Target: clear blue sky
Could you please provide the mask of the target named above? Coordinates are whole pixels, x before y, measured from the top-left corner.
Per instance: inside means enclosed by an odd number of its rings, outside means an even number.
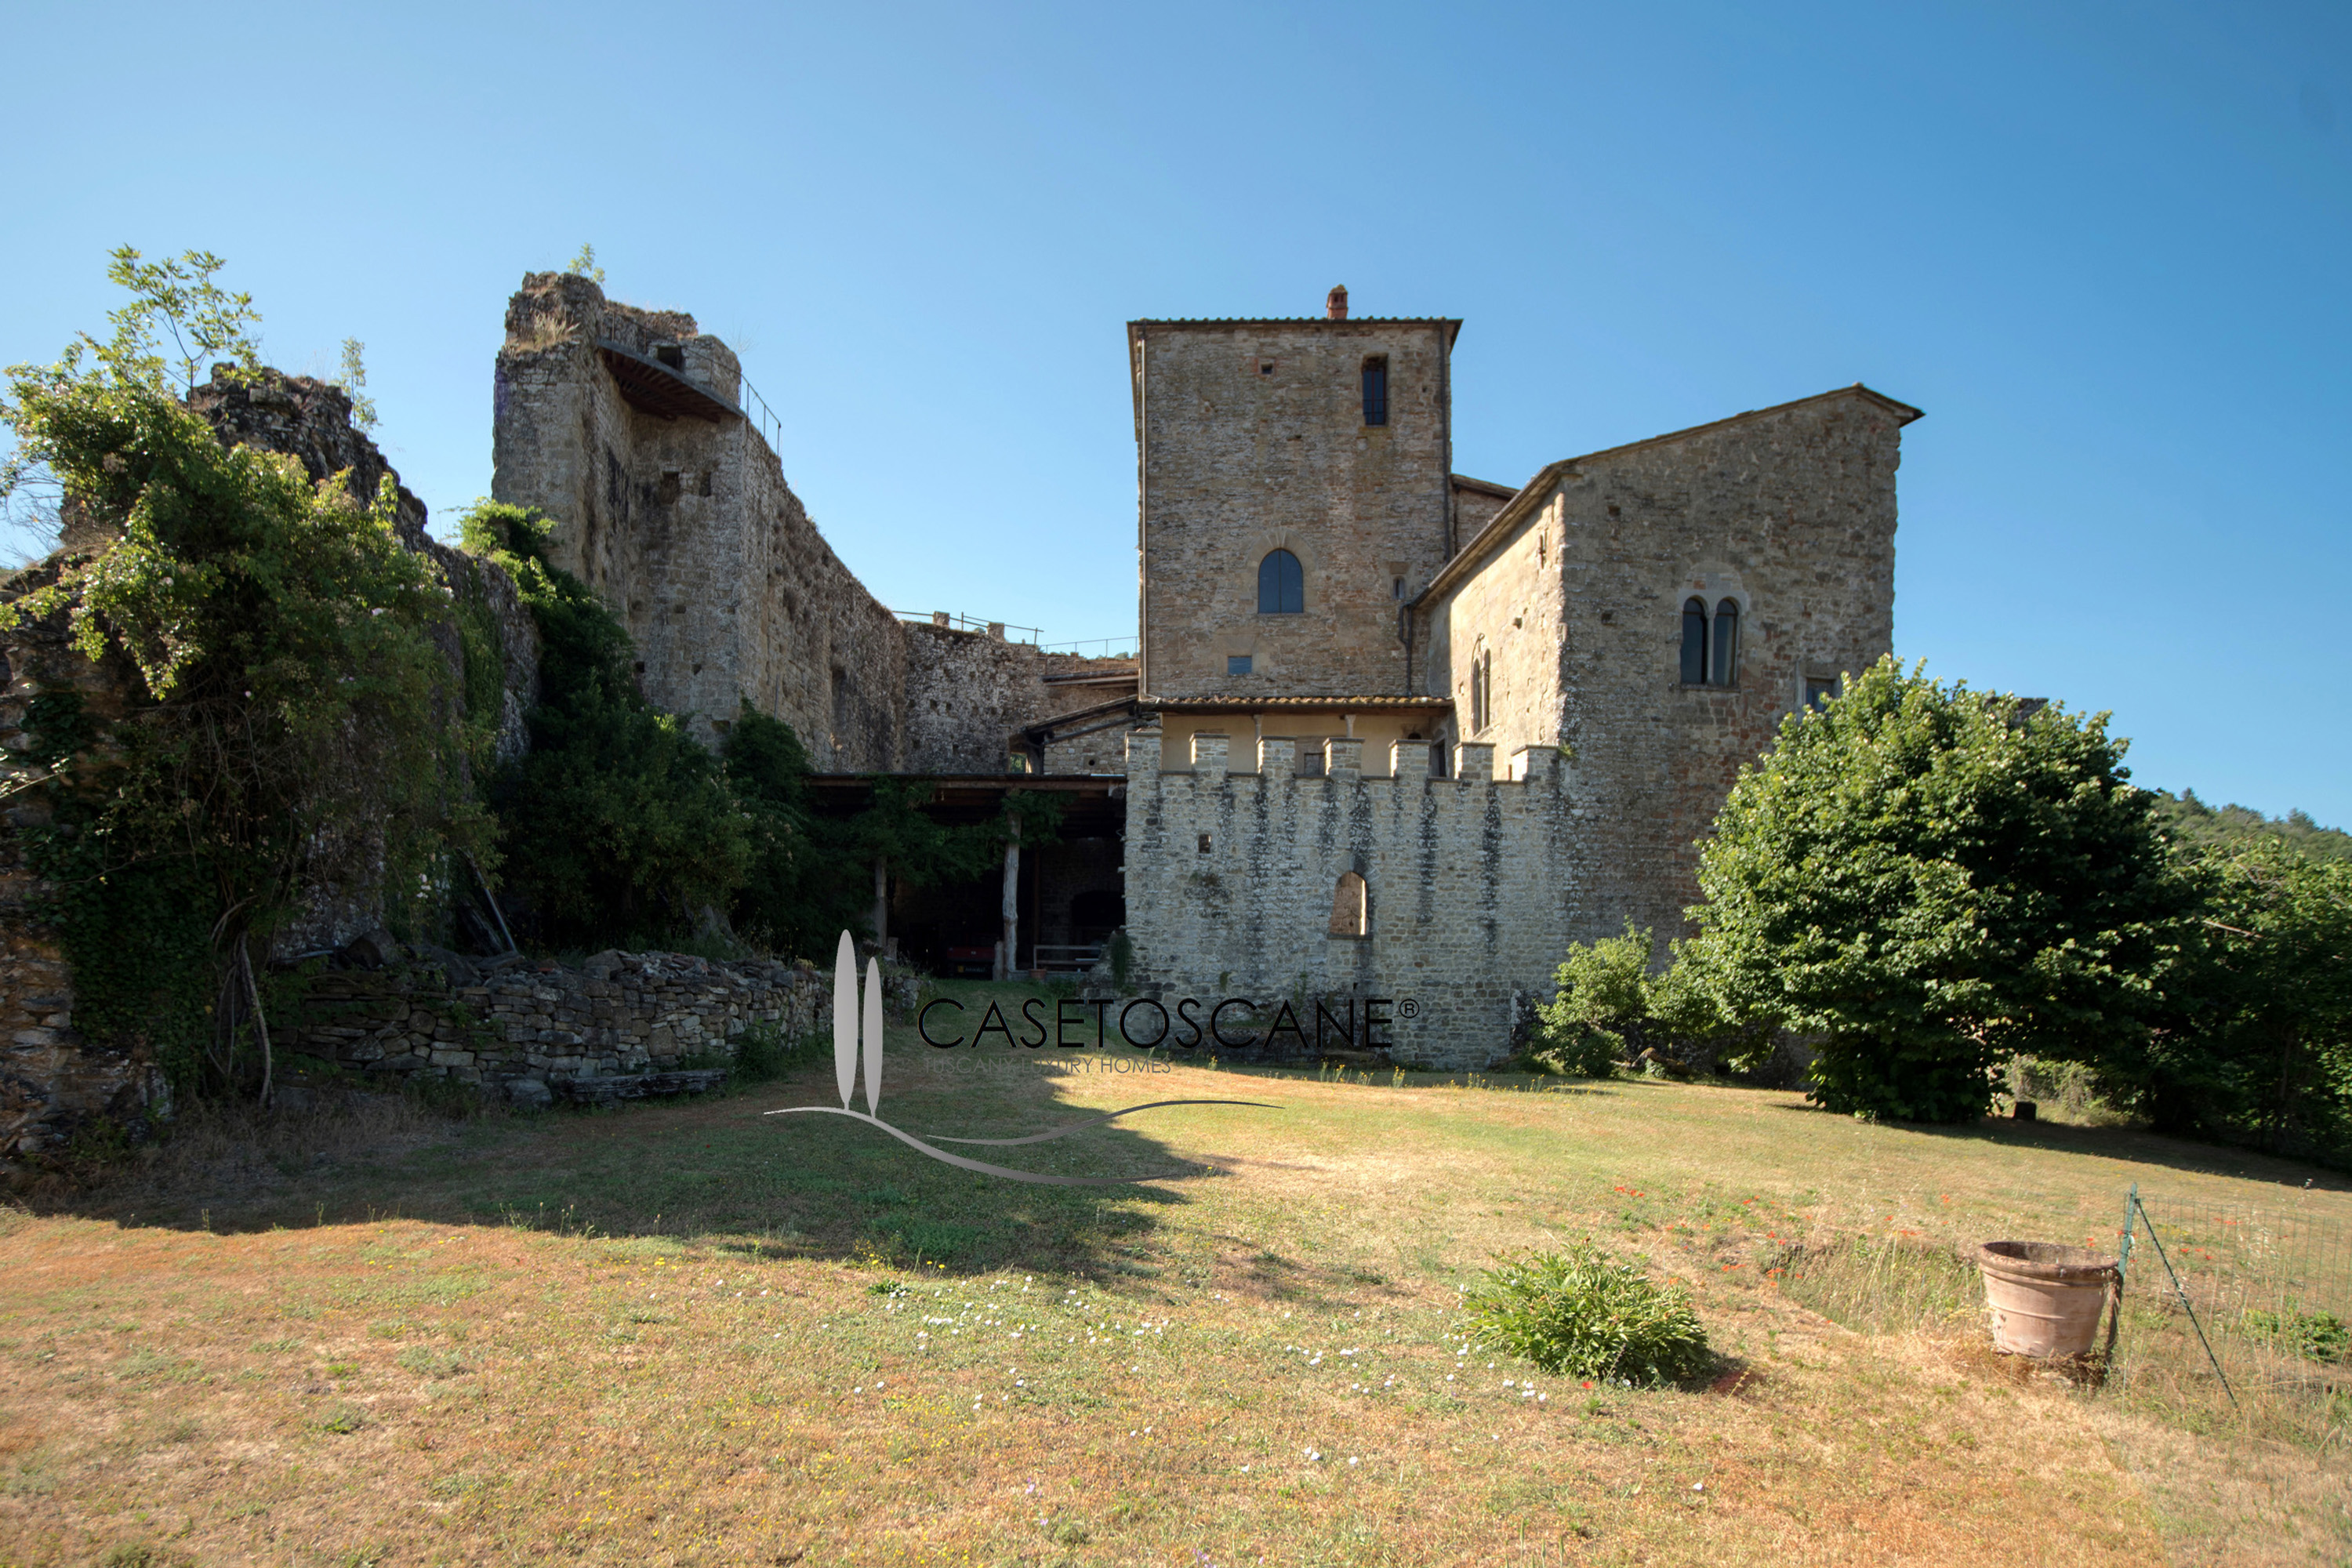
[[[2341,5],[1150,6],[94,5],[18,3],[8,14],[10,225],[0,361],[45,360],[112,303],[101,270],[110,246],[218,250],[266,311],[265,348],[286,369],[330,373],[343,336],[363,339],[387,454],[442,521],[488,487],[490,373],[507,294],[592,241],[619,299],[688,310],[730,342],[784,422],[784,468],[834,545],[887,604],[1044,626],[1050,641],[1132,632],[1134,458],[1121,324],[1130,317],[1307,315],[1343,280],[1360,313],[1466,317],[1455,361],[1457,466],[1517,483],[1547,461],[1861,381],[1928,411],[1905,436],[1895,643],[1938,675],[2114,711],[2141,782],[2352,825],[2345,623],[2351,617],[2352,9]]]

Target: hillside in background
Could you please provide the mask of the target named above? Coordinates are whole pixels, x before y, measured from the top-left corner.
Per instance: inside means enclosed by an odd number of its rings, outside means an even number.
[[[2352,833],[2318,825],[2307,814],[2295,809],[2281,819],[2267,817],[2260,811],[2236,805],[2212,806],[2198,798],[2192,788],[2177,796],[2158,789],[2158,815],[2168,833],[2189,844],[2221,843],[2265,837],[2275,838],[2313,858],[2334,860],[2352,860]]]

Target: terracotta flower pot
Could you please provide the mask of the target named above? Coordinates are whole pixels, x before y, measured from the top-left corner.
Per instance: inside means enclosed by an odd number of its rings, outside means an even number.
[[[2000,1351],[2039,1358],[2061,1358],[2085,1355],[2094,1346],[2103,1306],[2117,1278],[2116,1263],[2086,1248],[2050,1243],[2003,1240],[1986,1243],[1979,1247],[1979,1263],[1985,1283],[1995,1347]]]

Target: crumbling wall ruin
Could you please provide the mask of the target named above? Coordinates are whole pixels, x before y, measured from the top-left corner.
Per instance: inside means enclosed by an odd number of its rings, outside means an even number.
[[[950,626],[940,616],[930,625],[907,625],[906,772],[943,774],[1003,773],[1020,748],[1016,732],[1049,719],[1109,704],[1136,695],[1132,659],[1084,658],[1005,639],[1001,628],[980,631]],[[1045,746],[1045,772],[1068,773],[1123,772],[1123,726]]]
[[[642,689],[659,708],[693,716],[699,738],[710,742],[730,724],[742,700],[793,726],[821,772],[892,771],[904,765],[908,647],[903,628],[835,556],[784,478],[778,457],[740,408],[741,374],[734,353],[683,313],[644,310],[608,301],[594,282],[569,274],[531,274],[510,302],[495,380],[493,497],[541,510],[556,521],[554,560],[603,595],[635,641]]]
[[[725,963],[676,953],[606,952],[572,969],[520,960],[478,965],[451,955],[371,970],[330,971],[312,983],[300,1024],[286,1032],[285,1047],[392,1083],[419,1074],[479,1086],[491,1096],[521,1108],[543,1107],[568,1087],[592,1080],[730,1060],[745,1030],[764,1025],[790,1039],[815,1031],[830,1015],[830,984],[809,965],[760,962]]]
[[[125,660],[89,661],[71,644],[66,610],[0,632],[0,795],[11,831],[0,839],[0,1177],[10,1173],[17,1158],[42,1154],[94,1120],[131,1121],[166,1106],[168,1091],[153,1064],[140,1049],[88,1039],[74,1025],[74,976],[58,942],[41,917],[48,890],[26,862],[23,829],[44,827],[52,817],[26,723],[33,700],[47,693],[74,692],[101,726],[124,717],[145,700],[142,679]],[[298,458],[314,484],[342,475],[353,498],[370,503],[387,477],[395,485],[394,531],[403,545],[430,559],[447,584],[484,616],[499,647],[500,703],[493,759],[505,762],[528,748],[524,716],[536,693],[540,637],[506,574],[428,537],[425,505],[403,487],[373,442],[352,425],[349,396],[327,383],[266,371],[247,380],[218,372],[188,400],[227,446],[248,445]],[[272,935],[275,956],[339,947],[382,924],[381,900],[375,889],[319,886],[292,921]],[[58,552],[0,582],[0,600],[12,602],[56,582],[63,568],[105,546],[105,534],[78,518]],[[460,711],[466,688],[463,643],[453,616],[436,629],[436,641],[449,662],[452,716]],[[102,765],[83,770],[79,787],[103,788]]]

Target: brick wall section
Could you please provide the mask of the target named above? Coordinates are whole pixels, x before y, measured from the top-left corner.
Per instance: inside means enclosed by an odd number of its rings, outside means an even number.
[[[904,765],[908,645],[899,622],[856,579],[821,536],[761,433],[743,418],[661,417],[629,405],[595,350],[600,338],[651,359],[665,345],[679,350],[683,376],[732,402],[740,395],[740,373],[734,353],[683,313],[640,310],[608,301],[590,279],[562,274],[532,274],[510,301],[496,377],[493,496],[541,510],[557,521],[555,559],[606,598],[636,642],[646,695],[664,710],[697,714],[695,731],[708,742],[735,716],[740,697],[793,725],[821,772],[890,771]]]
[[[830,1018],[830,983],[806,964],[720,963],[678,953],[600,953],[577,970],[513,969],[475,975],[427,963],[330,973],[316,980],[300,1026],[286,1030],[282,1047],[393,1079],[423,1073],[478,1084],[519,1105],[548,1104],[551,1084],[568,1079],[659,1070],[693,1058],[732,1057],[737,1036],[757,1024],[772,1024],[792,1037],[814,1030]]]
[[[1455,322],[1360,321],[1129,323],[1140,468],[1144,685],[1150,695],[1404,693],[1412,672],[1399,632],[1398,577],[1409,600],[1427,584],[1447,556],[1451,501],[1448,356]],[[1305,568],[1304,614],[1258,615],[1259,563],[1275,548],[1290,549]],[[1364,425],[1360,376],[1366,357],[1388,356],[1388,425]],[[1247,654],[1254,659],[1249,676],[1228,675],[1228,657]]]
[[[1315,997],[1412,998],[1420,1013],[1389,1030],[1391,1060],[1443,1068],[1486,1067],[1507,1054],[1514,1018],[1528,995],[1549,993],[1578,891],[1571,876],[1571,820],[1556,750],[1520,753],[1498,781],[1487,747],[1462,747],[1454,778],[1428,778],[1426,747],[1396,746],[1394,757],[1364,758],[1358,742],[1330,742],[1328,776],[1297,778],[1288,741],[1265,741],[1260,757],[1228,758],[1220,737],[1199,736],[1190,768],[1162,768],[1158,735],[1145,731],[1129,738],[1126,910],[1139,985],[1171,1007],[1178,997],[1304,998],[1298,1021],[1315,1041]],[[1328,934],[1335,889],[1346,871],[1362,875],[1369,888],[1370,934],[1360,939]]]
[[[1496,718],[1483,735],[1502,749],[1566,745],[1572,752],[1566,794],[1575,822],[1576,940],[1615,933],[1628,919],[1666,936],[1684,931],[1683,909],[1697,900],[1696,841],[1707,831],[1740,768],[1769,747],[1780,720],[1801,703],[1803,679],[1861,668],[1891,648],[1899,428],[1917,412],[1857,387],[1552,466],[1501,519],[1502,531],[1450,574],[1425,612],[1428,680],[1451,687],[1458,724],[1468,725],[1470,663],[1482,640],[1493,655]],[[1741,604],[1741,658],[1733,687],[1681,685],[1681,607],[1687,596]]]

